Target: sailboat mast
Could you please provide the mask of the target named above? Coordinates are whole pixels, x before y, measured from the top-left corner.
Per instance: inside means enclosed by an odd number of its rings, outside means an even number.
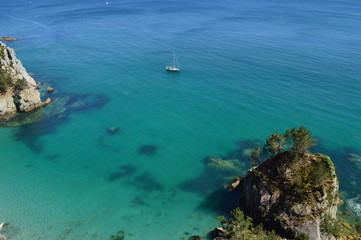
[[[176,63],[175,65],[176,61],[175,50],[174,52],[173,50],[173,66],[176,67]]]
[[[174,64],[175,67],[180,68],[176,55],[174,50],[173,52]]]

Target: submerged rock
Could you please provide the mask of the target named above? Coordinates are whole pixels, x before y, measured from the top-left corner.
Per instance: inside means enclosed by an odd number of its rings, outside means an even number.
[[[233,174],[238,173],[242,171],[242,167],[239,160],[235,159],[227,160],[215,155],[208,158],[207,166],[214,169],[215,170],[225,172],[229,174]]]
[[[236,188],[241,194],[240,207],[247,215],[253,218],[256,223],[263,223],[266,228],[274,229],[282,236],[293,239],[300,235],[307,235],[309,240],[333,239],[332,235],[326,232],[324,228],[325,222],[325,218],[336,220],[337,206],[339,202],[339,183],[336,175],[334,166],[329,157],[319,154],[311,154],[289,151],[279,154],[269,159],[256,168],[252,169],[240,182]]]
[[[110,135],[114,135],[120,131],[119,127],[112,126],[114,127],[111,127],[107,129],[107,133]]]

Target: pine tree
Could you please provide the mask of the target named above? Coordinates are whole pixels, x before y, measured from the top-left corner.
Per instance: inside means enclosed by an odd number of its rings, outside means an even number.
[[[266,141],[265,148],[267,152],[271,153],[271,156],[275,155],[285,150],[286,140],[285,141],[285,136],[282,134],[272,133],[274,134],[270,135]]]
[[[249,160],[251,166],[254,167],[260,165],[261,161],[261,159],[262,155],[263,155],[261,151],[261,147],[259,145],[258,147],[252,150]]]
[[[317,145],[316,143],[316,139],[312,138],[311,135],[311,131],[307,130],[304,126],[302,126],[298,129],[294,128],[290,130],[287,130],[284,136],[285,136],[286,142],[290,145],[291,149],[302,153],[308,152],[310,148]]]

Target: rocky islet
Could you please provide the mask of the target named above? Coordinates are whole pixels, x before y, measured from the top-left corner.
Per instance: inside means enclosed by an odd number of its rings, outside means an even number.
[[[0,42],[0,62],[2,74],[3,77],[0,81],[4,82],[7,80],[7,85],[2,85],[3,87],[2,91],[0,94],[0,119],[4,119],[9,117],[13,115],[18,112],[29,112],[36,109],[40,108],[50,103],[52,99],[48,98],[43,102],[41,99],[40,93],[38,90],[38,85],[32,77],[31,77],[23,66],[20,60],[16,58],[16,55],[14,49],[8,47],[3,43]]]

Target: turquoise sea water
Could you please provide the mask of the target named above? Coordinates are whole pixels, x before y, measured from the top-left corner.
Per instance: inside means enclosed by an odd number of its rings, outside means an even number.
[[[12,239],[107,239],[122,229],[126,234],[126,239],[179,239],[193,235],[203,235],[218,224],[216,216],[225,214],[237,204],[236,197],[222,190],[222,184],[226,182],[225,174],[208,168],[204,158],[214,154],[232,157],[239,156],[246,170],[247,164],[242,152],[273,132],[283,132],[287,129],[305,124],[321,144],[313,151],[328,154],[335,162],[341,183],[341,189],[346,199],[355,199],[361,192],[360,181],[361,171],[349,158],[349,153],[361,154],[361,13],[361,3],[357,1],[271,1],[259,0],[232,1],[137,1],[68,1],[64,0],[44,1],[3,0],[0,6],[0,34],[18,37],[19,41],[6,44],[17,50],[17,56],[36,80],[56,88],[52,97],[59,99],[43,110],[45,118],[40,122],[20,127],[0,127],[0,177],[1,181],[0,220],[10,222],[4,233]],[[178,74],[167,73],[164,66],[171,63],[173,49],[177,52],[182,71]],[[344,207],[353,210],[361,207],[361,201],[356,199]],[[106,130],[112,126],[119,127],[119,132],[109,135]],[[43,93],[43,99],[49,96]]]

